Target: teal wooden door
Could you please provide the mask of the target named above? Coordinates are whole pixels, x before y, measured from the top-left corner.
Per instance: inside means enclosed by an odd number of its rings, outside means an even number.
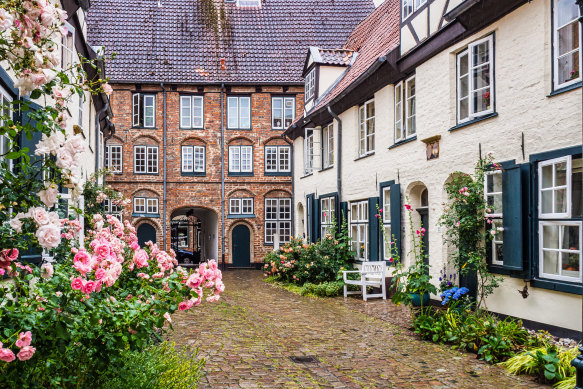
[[[233,262],[233,267],[250,267],[250,231],[248,227],[244,225],[238,225],[233,229],[232,236]]]
[[[145,243],[149,241],[156,243],[156,231],[155,229],[152,225],[145,223],[138,227],[137,232],[138,242],[140,246],[141,247],[145,247]]]

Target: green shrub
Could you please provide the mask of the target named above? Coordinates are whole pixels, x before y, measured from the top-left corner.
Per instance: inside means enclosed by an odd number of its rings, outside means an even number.
[[[305,283],[301,289],[300,294],[305,296],[306,295],[314,295],[322,297],[331,297],[338,296],[342,290],[344,284],[340,281],[335,281],[333,282],[326,282],[319,284]]]
[[[516,355],[505,362],[501,363],[509,373],[517,375],[522,374],[536,375],[541,382],[550,383],[556,383],[564,381],[568,378],[574,376],[576,372],[575,368],[571,365],[571,361],[578,355],[578,348],[576,347],[569,349],[562,349],[550,344],[546,344],[541,347],[528,350]],[[568,387],[566,382],[560,385]]]
[[[109,389],[170,389],[195,388],[202,375],[205,360],[198,358],[198,351],[191,352],[177,348],[174,343],[163,343],[158,346],[152,346],[142,351],[126,351],[122,356],[118,364],[111,366],[101,379],[101,387]]]

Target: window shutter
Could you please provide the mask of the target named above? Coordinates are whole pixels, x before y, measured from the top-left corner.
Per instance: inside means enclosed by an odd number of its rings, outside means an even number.
[[[135,126],[139,126],[140,120],[140,94],[136,93],[137,94],[133,94],[132,99],[133,97],[133,118],[132,125]]]
[[[390,239],[394,239],[394,246],[400,258],[402,254],[401,229],[401,214],[402,210],[401,199],[400,184],[390,184],[390,202],[391,226],[391,230],[393,237]]]
[[[314,196],[312,199],[313,201],[313,208],[312,206],[313,214],[313,224],[312,230],[313,234],[313,238],[312,242],[314,243],[318,241],[320,237],[320,203],[319,199]]]
[[[521,170],[520,165],[515,165],[504,170],[502,174],[503,206],[503,259],[504,267],[513,270],[523,270],[523,210],[522,195]]]
[[[379,253],[379,221],[376,215],[378,214],[377,207],[379,203],[379,197],[373,197],[368,199],[368,208],[369,216],[368,214],[369,224],[369,261],[379,261],[378,251]]]

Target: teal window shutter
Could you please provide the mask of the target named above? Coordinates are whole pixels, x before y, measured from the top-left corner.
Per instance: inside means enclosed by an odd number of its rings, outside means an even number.
[[[391,229],[395,248],[400,258],[402,255],[401,222],[401,214],[402,210],[401,197],[400,184],[390,184],[390,197]]]
[[[314,197],[313,200],[313,209],[314,213],[313,222],[314,227],[313,230],[313,241],[314,243],[318,241],[320,237],[320,202],[318,198]]]
[[[376,216],[378,213],[377,207],[379,203],[379,197],[373,197],[368,199],[369,225],[369,261],[379,261],[379,221]]]
[[[523,259],[524,255],[523,246],[524,227],[523,222],[523,191],[521,177],[521,169],[520,165],[514,165],[503,170],[502,175],[502,180],[503,222],[503,267],[513,270],[523,270]]]

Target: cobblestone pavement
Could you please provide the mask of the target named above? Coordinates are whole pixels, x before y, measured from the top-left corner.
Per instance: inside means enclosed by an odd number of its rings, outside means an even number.
[[[422,341],[412,336],[402,319],[391,322],[390,317],[404,317],[401,311],[390,302],[374,301],[365,303],[357,299],[322,299],[302,297],[263,282],[261,273],[256,271],[229,271],[224,274],[226,289],[219,303],[203,305],[197,309],[175,315],[173,340],[180,344],[199,347],[201,356],[207,358],[206,374],[201,383],[202,388],[526,388],[541,387],[527,377],[506,376],[504,369],[475,360],[473,355],[454,351],[449,348]],[[318,363],[294,363],[290,356],[316,356]]]

